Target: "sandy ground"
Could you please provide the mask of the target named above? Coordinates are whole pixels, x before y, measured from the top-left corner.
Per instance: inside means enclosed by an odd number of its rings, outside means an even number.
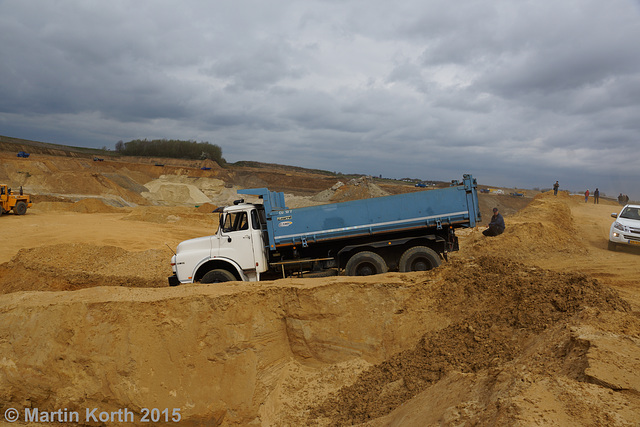
[[[3,215],[3,243],[0,247],[0,415],[7,409],[78,412],[83,425],[87,407],[113,413],[126,408],[134,414],[134,425],[141,425],[146,408],[179,409],[182,425],[253,425],[276,426],[365,424],[371,426],[487,425],[638,426],[640,418],[640,250],[606,250],[610,214],[620,208],[607,200],[596,206],[562,192],[557,196],[547,193],[523,199],[494,195],[480,196],[483,213],[498,205],[505,214],[507,231],[492,240],[482,237],[480,228],[460,232],[460,249],[441,268],[427,273],[391,274],[362,278],[284,279],[274,282],[168,287],[170,249],[184,239],[206,235],[217,227],[217,216],[210,212],[228,197],[228,175],[200,176],[197,168],[175,165],[180,175],[199,179],[162,177],[151,165],[124,164],[95,165],[88,160],[50,156],[32,163],[18,163],[0,155],[0,177],[41,197],[26,216]],[[363,197],[381,190],[365,179],[328,192],[331,186],[321,179],[314,204],[340,196]],[[48,185],[63,182],[51,173],[71,174],[74,168],[91,169],[74,187],[58,192]],[[183,202],[185,195],[199,192],[211,202],[171,206],[172,194]],[[141,195],[165,182],[171,185],[152,197]],[[269,176],[263,171],[259,181],[269,185]],[[126,425],[113,419],[103,425]],[[298,193],[297,204],[307,200]]]

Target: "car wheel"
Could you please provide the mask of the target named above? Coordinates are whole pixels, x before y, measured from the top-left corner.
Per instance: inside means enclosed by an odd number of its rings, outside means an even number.
[[[611,241],[608,241],[608,250],[612,251],[616,251],[617,248],[617,244]]]

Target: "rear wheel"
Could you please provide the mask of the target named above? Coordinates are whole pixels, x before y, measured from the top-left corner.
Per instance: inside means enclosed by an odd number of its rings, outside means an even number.
[[[25,202],[21,201],[19,201],[15,206],[13,209],[14,213],[18,215],[23,215],[26,213],[27,209],[27,205]]]
[[[439,255],[433,249],[423,246],[415,246],[405,251],[401,257],[399,263],[399,272],[422,271],[426,271],[437,267],[441,265],[441,260]]]
[[[373,252],[368,251],[364,251],[356,254],[350,258],[346,265],[345,270],[346,275],[351,276],[366,276],[384,273],[388,272],[388,266],[381,256]]]
[[[215,283],[219,283],[231,281],[237,281],[236,277],[230,272],[226,270],[222,269],[216,269],[206,273],[201,279],[201,283],[206,284]]]

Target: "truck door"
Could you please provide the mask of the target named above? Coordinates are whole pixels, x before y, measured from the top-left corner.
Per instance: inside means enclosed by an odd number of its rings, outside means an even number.
[[[250,270],[256,268],[254,258],[252,231],[247,211],[237,211],[226,213],[223,224],[221,228],[219,256],[231,259],[238,263],[243,270]]]
[[[256,268],[259,273],[263,272],[267,270],[267,251],[268,243],[266,219],[264,212],[264,209],[259,210],[254,208],[251,212],[252,239],[255,264]]]

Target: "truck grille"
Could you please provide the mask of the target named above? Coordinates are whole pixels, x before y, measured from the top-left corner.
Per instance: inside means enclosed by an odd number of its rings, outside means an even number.
[[[622,236],[626,239],[640,242],[640,235],[632,235],[626,234]]]

